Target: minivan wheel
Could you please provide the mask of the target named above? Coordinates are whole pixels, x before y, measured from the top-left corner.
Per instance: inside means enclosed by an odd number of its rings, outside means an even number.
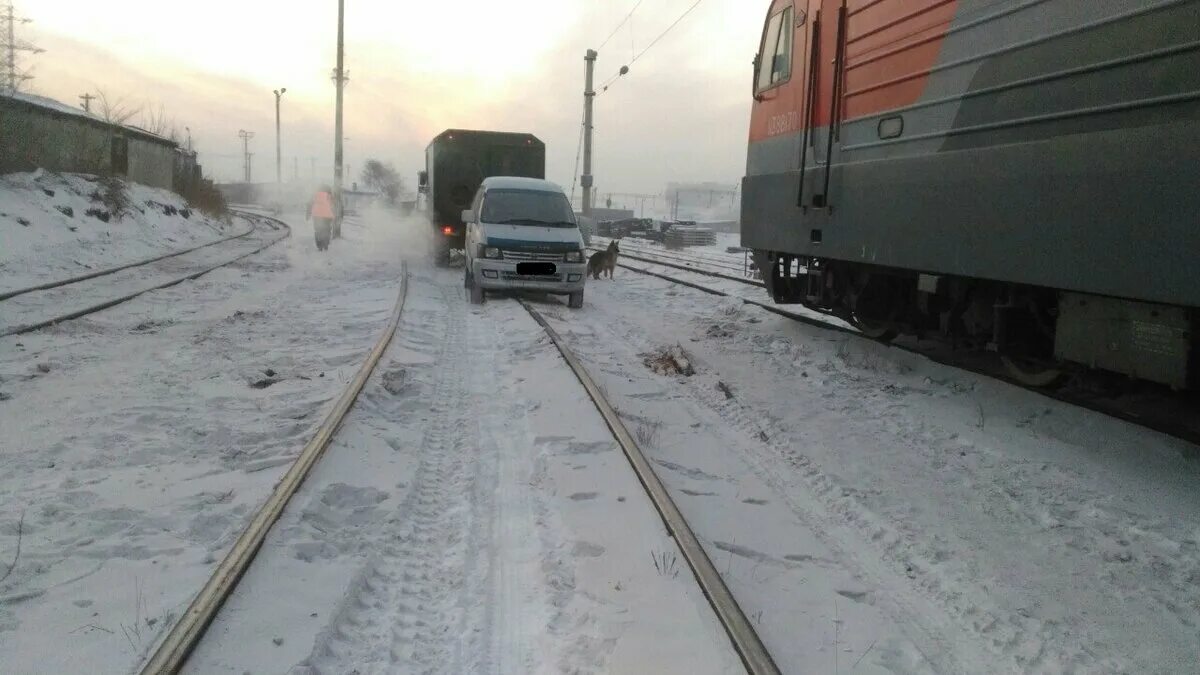
[[[569,293],[569,298],[568,307],[574,309],[578,309],[583,307],[584,291],[578,291],[580,292]]]
[[[484,291],[482,287],[477,284],[474,284],[469,287],[470,303],[477,305],[482,304],[484,300]]]

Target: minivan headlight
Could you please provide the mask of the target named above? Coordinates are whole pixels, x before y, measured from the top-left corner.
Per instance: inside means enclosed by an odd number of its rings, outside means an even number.
[[[566,253],[565,257],[565,261],[571,263],[578,263],[583,261],[583,255],[582,251],[572,251]]]
[[[482,257],[490,259],[500,259],[503,257],[500,249],[496,247],[492,247],[482,246]]]

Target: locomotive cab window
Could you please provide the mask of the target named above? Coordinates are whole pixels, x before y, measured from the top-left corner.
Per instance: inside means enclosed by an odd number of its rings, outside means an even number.
[[[767,21],[762,47],[758,61],[759,67],[758,79],[756,89],[762,91],[785,82],[790,78],[792,61],[793,9],[789,6],[782,11],[774,14]]]

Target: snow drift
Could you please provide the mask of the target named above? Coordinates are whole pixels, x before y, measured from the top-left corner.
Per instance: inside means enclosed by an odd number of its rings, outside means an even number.
[[[0,176],[0,292],[73,276],[211,242],[237,233],[240,226],[192,210],[182,197],[171,192],[114,179],[108,181],[86,174],[59,174],[41,170]]]

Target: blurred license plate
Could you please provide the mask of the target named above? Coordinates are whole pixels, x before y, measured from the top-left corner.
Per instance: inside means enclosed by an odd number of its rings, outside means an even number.
[[[556,274],[556,264],[545,262],[524,262],[517,264],[516,270],[519,275],[528,276],[549,276]]]

